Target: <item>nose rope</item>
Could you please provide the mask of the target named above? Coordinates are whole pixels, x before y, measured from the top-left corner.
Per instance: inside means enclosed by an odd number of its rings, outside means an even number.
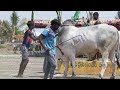
[[[76,36],[71,38],[60,43],[55,46],[54,47],[49,50],[51,50],[57,47],[57,46],[62,44],[70,40],[79,36],[80,36],[82,35],[78,35]]]

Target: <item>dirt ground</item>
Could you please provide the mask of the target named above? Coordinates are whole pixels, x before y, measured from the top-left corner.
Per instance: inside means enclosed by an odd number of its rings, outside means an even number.
[[[30,60],[26,68],[24,73],[24,77],[22,78],[17,78],[16,76],[18,73],[19,67],[21,60],[21,56],[20,52],[17,52],[17,54],[14,54],[13,51],[5,49],[0,49],[0,79],[43,79],[43,63],[44,57],[30,57]],[[66,78],[64,78],[62,74],[59,74],[57,70],[55,72],[55,79],[95,79],[99,79],[98,75],[78,75],[75,77],[71,77],[71,75],[67,75],[69,76]],[[105,79],[109,79],[110,76],[105,76]],[[120,76],[116,76],[116,79],[120,79]],[[11,49],[11,46],[10,47]]]
[[[22,78],[16,78],[16,76],[18,72],[19,67],[21,60],[21,55],[19,54],[15,55],[0,55],[0,79],[43,79],[43,70],[42,72],[43,62],[44,58],[42,57],[36,57],[38,58],[34,57],[31,57],[29,62],[24,73],[24,77]],[[99,79],[98,75],[78,75],[75,77],[74,78],[70,76],[69,74],[67,78],[64,78],[62,74],[58,74],[57,70],[56,69],[55,75],[55,79]],[[105,79],[109,79],[110,76],[105,76]],[[116,76],[116,79],[120,79],[120,76]]]

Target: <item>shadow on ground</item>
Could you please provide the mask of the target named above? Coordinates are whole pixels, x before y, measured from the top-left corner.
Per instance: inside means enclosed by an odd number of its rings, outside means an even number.
[[[100,78],[88,77],[56,77],[53,79],[98,79]]]
[[[93,77],[82,77],[78,76],[74,77],[67,77],[59,76],[55,76],[54,79],[100,79],[96,77],[97,78]],[[39,76],[39,77],[43,79],[43,76]],[[30,76],[33,77],[34,77],[34,76]],[[35,76],[35,77],[36,77],[37,76]]]
[[[36,73],[43,73],[43,71],[39,72]]]

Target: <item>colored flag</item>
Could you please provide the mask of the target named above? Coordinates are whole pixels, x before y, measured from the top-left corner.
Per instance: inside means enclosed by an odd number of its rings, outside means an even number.
[[[78,20],[80,15],[80,11],[76,11],[73,17],[74,22],[75,21]]]

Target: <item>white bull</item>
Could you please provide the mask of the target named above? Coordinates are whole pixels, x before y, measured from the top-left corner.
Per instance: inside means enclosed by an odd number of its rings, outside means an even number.
[[[64,76],[66,77],[67,75],[69,63],[69,60],[72,64],[72,76],[74,76],[76,75],[75,66],[75,56],[80,55],[95,55],[95,53],[99,50],[102,55],[102,68],[99,76],[101,77],[99,78],[103,78],[105,70],[106,70],[108,60],[111,60],[112,64],[112,74],[111,78],[115,78],[115,63],[116,65],[115,56],[115,50],[118,46],[119,38],[118,30],[113,26],[112,26],[105,24],[101,24],[97,25],[85,27],[81,27],[79,28],[72,26],[64,26],[60,28],[59,29],[58,39],[57,42],[59,45],[64,54],[62,57],[57,57],[60,58],[61,58],[65,60],[65,65]],[[118,53],[118,48],[117,51]]]

